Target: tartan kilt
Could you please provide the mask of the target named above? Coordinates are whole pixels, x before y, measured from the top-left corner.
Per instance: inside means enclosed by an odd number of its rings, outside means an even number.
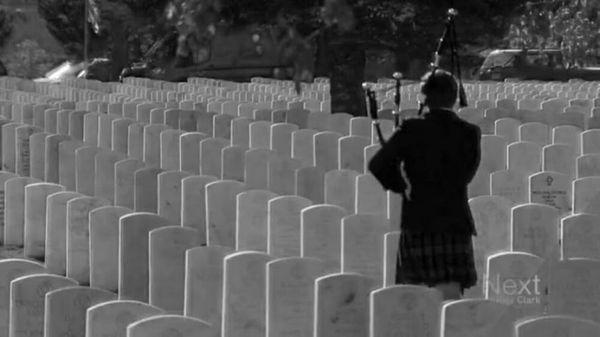
[[[400,235],[399,252],[397,261],[396,278],[396,284],[423,284],[431,287],[441,283],[458,282],[461,287],[461,291],[475,285],[477,281],[477,273],[475,267],[473,247],[471,234],[424,233],[408,232],[402,231]]]

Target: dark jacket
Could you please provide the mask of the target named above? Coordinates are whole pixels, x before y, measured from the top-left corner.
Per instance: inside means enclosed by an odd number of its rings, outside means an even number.
[[[478,168],[480,160],[480,144],[481,132],[478,126],[469,123],[459,118],[454,112],[447,110],[436,110],[426,114],[421,118],[409,119],[403,122],[399,130],[395,132],[389,141],[374,155],[369,164],[369,169],[385,189],[408,194],[403,200],[401,226],[402,230],[432,233],[459,233],[477,235],[468,202],[468,184],[473,178]],[[403,163],[403,175],[399,167]],[[410,190],[406,189],[408,183]]]

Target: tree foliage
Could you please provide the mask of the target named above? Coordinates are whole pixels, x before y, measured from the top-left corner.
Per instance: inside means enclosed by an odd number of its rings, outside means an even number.
[[[600,5],[597,1],[588,1],[571,0],[567,1],[547,2],[528,2],[523,6],[525,11],[519,16],[514,18],[507,35],[508,44],[514,48],[552,48],[561,49],[569,66],[596,64],[599,45],[598,33],[600,32],[600,21],[598,16]]]
[[[161,36],[165,34],[165,30],[167,26],[163,13],[168,0],[104,0],[92,2],[99,14],[99,33],[95,33],[90,26],[90,56],[95,57],[107,57],[118,44],[128,46],[128,52],[132,58],[138,58]],[[80,60],[83,56],[84,28],[84,1],[78,0],[39,0],[38,10],[42,17],[46,20],[49,31],[64,47],[68,55]]]
[[[423,71],[428,63],[443,31],[447,8],[455,7],[459,12],[456,23],[461,55],[466,68],[478,66],[482,60],[479,56],[484,50],[514,46],[533,48],[539,46],[561,48],[570,59],[578,59],[583,53],[587,58],[596,53],[598,1],[569,0],[553,1],[547,0],[525,3],[520,0],[245,0],[96,0],[100,16],[100,34],[92,34],[91,55],[95,57],[112,56],[116,50],[126,61],[140,59],[156,41],[174,31],[178,36],[179,51],[183,53],[182,48],[188,48],[190,53],[202,53],[203,47],[213,39],[217,29],[230,30],[268,28],[276,35],[283,60],[295,58],[295,67],[305,69],[328,53],[318,53],[319,39],[326,31],[330,44],[353,43],[357,48],[378,52],[386,50],[395,56],[397,69],[406,73],[412,69],[415,76]],[[64,45],[68,54],[81,59],[83,47],[83,0],[39,0],[39,11],[46,20],[51,33]],[[159,57],[167,58],[176,55],[176,46],[172,44],[164,48],[159,48]],[[315,59],[306,60],[306,55],[313,55]],[[125,45],[128,51],[117,51]],[[327,67],[331,61],[322,63]]]
[[[46,73],[60,61],[58,58],[59,56],[48,52],[39,45],[37,41],[28,39],[20,42],[15,45],[12,53],[9,54],[4,61],[8,69],[10,69],[10,75],[25,78],[34,78]]]
[[[14,18],[12,13],[5,9],[0,9],[0,48],[4,45],[11,34],[13,29],[13,22]]]

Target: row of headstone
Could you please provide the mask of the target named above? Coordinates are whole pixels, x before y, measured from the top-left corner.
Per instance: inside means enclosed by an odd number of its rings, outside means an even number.
[[[274,334],[300,333],[308,336],[313,328],[311,308],[316,308],[314,327],[318,335],[350,335],[365,336],[368,328],[368,296],[374,285],[369,278],[355,274],[338,274],[318,278],[325,270],[317,260],[297,258],[274,260],[264,253],[244,252],[227,255],[217,247],[207,247],[189,251],[188,258],[193,253],[215,262],[224,259],[224,263],[207,263],[205,268],[223,268],[223,282],[219,282],[219,273],[199,273],[200,279],[186,278],[186,282],[195,281],[185,287],[201,284],[225,287],[223,303],[223,335],[264,334],[266,329]],[[0,263],[0,268],[5,276],[1,289],[7,289],[10,283],[10,296],[5,297],[4,303],[10,302],[10,312],[5,305],[5,329],[10,329],[11,336],[40,335],[43,329],[45,335],[55,336],[112,331],[123,335],[123,328],[135,320],[162,313],[160,309],[137,302],[127,301],[107,302],[115,299],[115,295],[95,288],[78,287],[75,280],[56,275],[44,274],[45,270],[42,265],[24,260],[5,260]],[[422,329],[432,336],[437,329],[437,308],[441,303],[441,295],[434,291],[414,286],[399,286],[379,290],[371,294],[372,329],[379,331],[378,335],[386,336],[391,332]],[[449,331],[455,328],[464,329],[465,318],[470,316],[464,316],[458,321],[447,317]],[[185,302],[187,312],[200,303],[190,300]],[[213,289],[194,288],[204,290],[204,295],[222,294]],[[176,329],[182,328],[181,321],[170,327]],[[385,320],[393,317],[405,317],[401,320]],[[314,292],[315,307],[309,300]],[[215,310],[209,310],[204,312],[215,314]],[[213,319],[211,327],[218,326]],[[405,303],[399,309],[397,303]],[[331,320],[332,315],[340,320]],[[206,296],[198,300],[209,300]],[[267,267],[267,273],[260,272]],[[268,292],[264,290],[266,281]],[[495,328],[494,324],[485,328]],[[473,324],[486,324],[479,321]]]
[[[247,265],[245,262],[243,265]],[[146,223],[149,221],[145,221]],[[151,259],[150,259],[150,261],[153,261]],[[169,228],[164,228],[167,229]],[[159,231],[161,231],[160,229]],[[151,262],[149,262],[151,263],[153,262]],[[498,287],[497,285],[496,287]],[[152,282],[151,283],[152,285]]]
[[[491,195],[503,197],[509,200],[515,205],[531,202],[549,205],[558,209],[561,215],[575,214],[582,212],[599,214],[599,206],[595,200],[597,196],[597,181],[600,175],[590,172],[594,175],[586,176],[572,180],[567,174],[550,171],[541,171],[533,174],[511,169],[497,171],[487,174],[477,174],[470,185],[471,197]],[[590,164],[590,170],[595,170],[594,163]],[[586,166],[581,166],[583,171]]]
[[[44,175],[38,174],[39,178],[45,178],[49,181],[58,182],[64,185],[70,190],[76,190],[81,193],[98,196],[113,201],[116,197],[117,192],[113,185],[117,185],[112,165],[123,157],[113,152],[107,152],[95,147],[85,146],[81,143],[54,136],[48,136],[45,143],[40,140],[44,137],[37,137],[35,153],[44,153],[48,155],[42,160],[35,160],[49,163],[40,171],[45,171]],[[188,134],[180,135],[181,151],[173,151],[177,142],[170,141],[170,134],[179,135],[175,130],[166,130],[161,134],[163,149],[162,153],[180,153],[180,158],[193,158],[198,149],[201,154],[208,158],[200,163],[187,161],[177,165],[172,164],[179,162],[179,158],[172,158],[167,156],[160,156],[164,168],[184,167],[193,173],[198,172],[214,175],[218,177],[241,179],[242,175],[241,167],[254,167],[254,165],[244,165],[239,162],[244,148],[234,147],[224,147],[225,143],[211,139],[204,139],[196,146],[191,147],[191,152],[182,152],[188,148],[183,136]],[[297,167],[301,164],[295,160],[288,161],[281,156],[281,160],[274,160],[273,166],[269,166],[272,170],[273,186],[272,190],[281,193],[293,193],[294,188],[289,182],[290,169]],[[345,154],[341,150],[339,161],[345,167],[351,167],[360,172],[364,170],[365,163],[376,148],[366,149],[364,154],[360,147],[354,147],[356,138],[349,137],[348,151],[355,151]],[[318,151],[314,152],[316,157],[320,156],[326,161],[338,156],[327,149],[321,156]],[[253,173],[244,171],[244,179],[251,180],[255,177]],[[150,140],[146,142],[145,151],[149,153],[153,152]],[[53,153],[54,141],[58,142],[58,158]],[[190,134],[188,138],[199,140],[203,137],[199,134]],[[258,188],[263,187],[260,180],[249,182]],[[345,147],[343,138],[340,142],[341,149]],[[255,155],[262,156],[266,154],[257,151]],[[222,160],[219,160],[220,151],[223,151]],[[11,154],[10,145],[5,153]],[[269,157],[274,156],[276,152],[269,152]],[[332,168],[338,164],[334,159]],[[32,158],[32,166],[41,166],[34,163]],[[314,138],[318,140],[319,133]],[[145,160],[149,156],[143,155]],[[251,158],[244,158],[251,162]],[[321,199],[317,194],[316,198]]]

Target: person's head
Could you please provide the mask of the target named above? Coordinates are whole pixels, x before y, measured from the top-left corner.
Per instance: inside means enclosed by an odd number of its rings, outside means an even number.
[[[437,69],[427,73],[421,78],[421,93],[426,97],[423,103],[431,109],[438,108],[454,108],[458,97],[458,84],[454,76],[450,73],[441,69]]]

